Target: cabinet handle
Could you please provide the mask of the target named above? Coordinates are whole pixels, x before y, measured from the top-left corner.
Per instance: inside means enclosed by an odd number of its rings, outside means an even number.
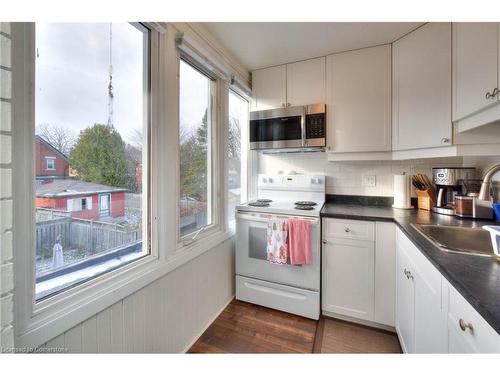
[[[498,88],[495,88],[492,93],[491,96],[492,97],[496,97],[496,96],[500,91]]]
[[[350,232],[350,229],[347,227],[345,227],[344,230],[347,234],[348,233]]]
[[[444,137],[446,138],[442,138],[442,143],[450,143],[450,138]]]
[[[327,240],[322,240],[323,245],[324,244],[327,244]]]
[[[459,325],[462,331],[467,331],[465,330],[470,329],[470,331],[473,331],[473,327],[471,323],[465,323],[465,322],[461,317],[459,320]]]
[[[291,105],[291,103],[287,103],[287,105],[285,106],[290,107]]]
[[[414,278],[410,271],[405,268],[404,271],[404,273],[407,278],[408,279],[412,279]]]
[[[489,92],[487,92],[485,96],[486,99],[489,99],[493,97],[493,95]]]

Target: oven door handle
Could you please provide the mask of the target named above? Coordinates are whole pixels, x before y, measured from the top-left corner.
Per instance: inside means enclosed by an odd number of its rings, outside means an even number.
[[[310,219],[303,217],[293,216],[275,215],[271,214],[267,215],[262,214],[256,215],[249,214],[245,214],[238,212],[237,211],[236,215],[236,219],[240,219],[244,220],[260,222],[268,222],[268,220],[272,218],[285,219],[295,218],[300,219],[309,220],[309,221],[312,226],[316,226],[320,224],[320,219]]]

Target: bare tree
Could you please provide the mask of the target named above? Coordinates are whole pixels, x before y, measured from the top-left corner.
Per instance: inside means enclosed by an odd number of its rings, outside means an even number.
[[[56,148],[64,154],[68,155],[72,148],[75,143],[76,139],[74,132],[70,129],[61,126],[45,123],[37,126],[37,134],[42,137],[54,147]]]
[[[142,151],[143,145],[143,135],[142,131],[136,128],[135,127],[132,131],[130,145],[139,150]]]

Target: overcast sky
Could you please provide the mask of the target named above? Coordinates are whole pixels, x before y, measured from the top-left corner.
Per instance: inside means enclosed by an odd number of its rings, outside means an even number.
[[[95,123],[107,124],[108,114],[108,93],[110,53],[110,23],[36,23],[36,36],[37,57],[36,66],[36,124],[52,124],[69,128],[76,133]],[[143,33],[128,23],[113,23],[112,51],[114,99],[114,125],[126,142],[132,139],[132,129],[140,129],[143,121]],[[206,108],[208,93],[208,85],[204,77],[191,69],[181,69],[181,123],[192,130],[200,123]]]

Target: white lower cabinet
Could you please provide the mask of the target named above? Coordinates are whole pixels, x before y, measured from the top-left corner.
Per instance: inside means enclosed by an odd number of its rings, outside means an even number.
[[[403,350],[408,353],[447,353],[446,330],[446,307],[442,297],[442,277],[439,272],[410,241],[398,228],[396,238],[397,267],[396,278],[396,288],[397,292],[396,305],[396,328]]]
[[[449,287],[449,306],[447,323],[448,333],[448,351],[451,353],[500,353],[500,336],[496,332],[478,313],[450,284]]]
[[[385,328],[395,327],[404,353],[500,353],[500,336],[460,294],[449,283],[438,270],[394,223],[324,218],[322,225],[323,230],[322,263],[322,310],[324,314],[369,325]]]
[[[333,219],[325,218],[323,222],[322,273],[322,309],[324,313],[340,317],[351,318],[356,321],[377,323],[386,326],[394,327],[394,224],[352,220]]]
[[[400,342],[402,348],[405,353],[410,353],[414,351],[414,299],[415,293],[413,280],[409,278],[407,266],[410,262],[405,253],[397,249],[396,286],[396,321],[395,319],[396,329]]]
[[[445,353],[500,352],[500,337],[466,300],[455,290],[441,274],[413,244],[401,230],[397,229],[396,238],[396,330],[402,347],[405,353]]]
[[[323,246],[323,310],[339,314],[369,321],[373,320],[374,312],[374,242],[344,239],[327,239]]]

